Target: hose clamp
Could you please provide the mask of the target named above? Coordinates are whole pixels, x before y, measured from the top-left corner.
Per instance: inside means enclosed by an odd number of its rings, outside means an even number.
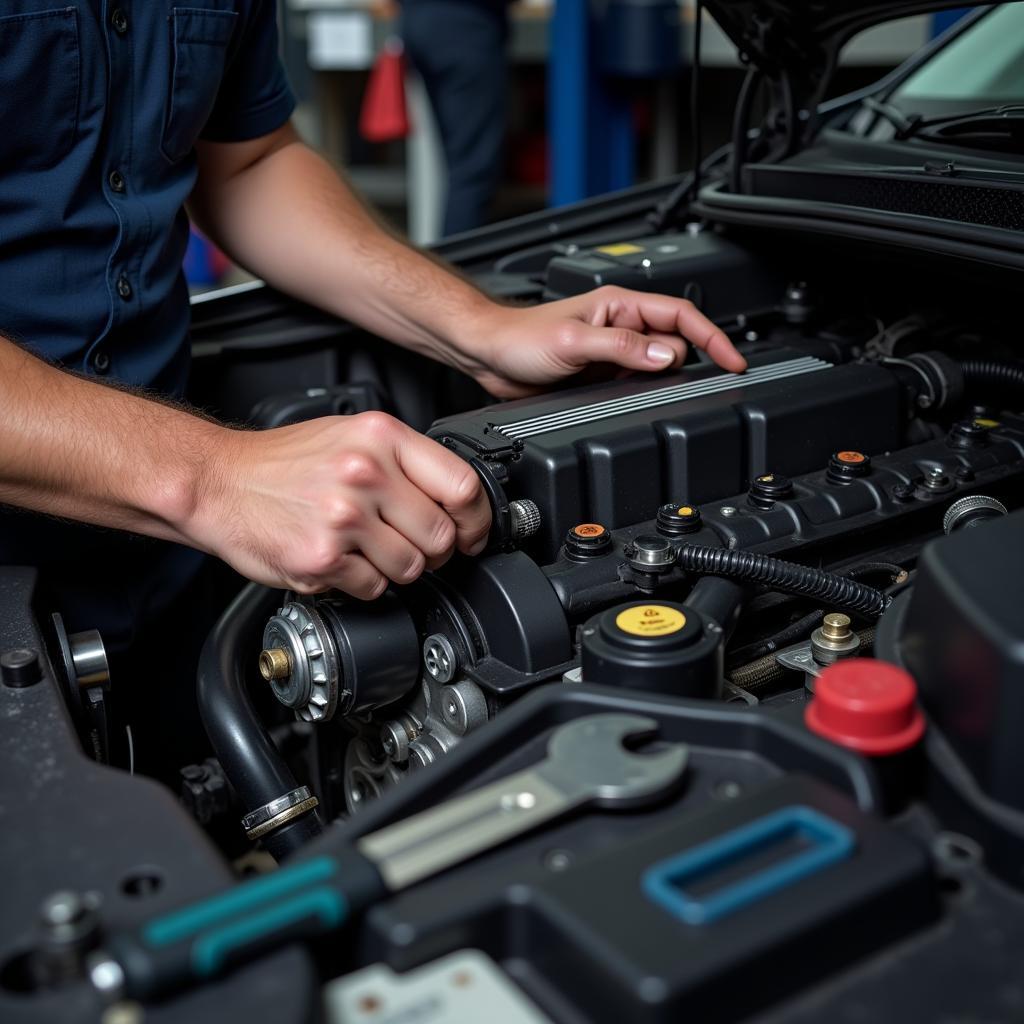
[[[249,840],[254,841],[266,835],[318,806],[318,801],[307,786],[300,786],[286,794],[273,800],[246,814],[242,819],[242,825]]]

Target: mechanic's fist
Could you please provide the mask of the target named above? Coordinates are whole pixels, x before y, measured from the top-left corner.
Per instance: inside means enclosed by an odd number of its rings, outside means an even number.
[[[455,549],[474,555],[484,547],[490,525],[490,509],[476,473],[467,463],[431,440],[384,413],[372,412],[346,417],[328,417],[262,432],[223,431],[221,449],[211,462],[210,481],[192,532],[198,545],[222,558],[249,579],[310,594],[334,587],[367,601],[381,595],[391,581],[405,585],[448,559]]]
[[[688,342],[707,352],[719,366],[738,373],[746,368],[746,361],[727,337],[688,300],[606,286],[580,296],[531,307],[491,306],[475,333],[481,340],[472,346],[469,365],[464,366],[493,396],[512,399],[540,392],[544,387],[577,373],[592,363],[606,363],[633,370],[659,371],[680,366],[684,360]]]

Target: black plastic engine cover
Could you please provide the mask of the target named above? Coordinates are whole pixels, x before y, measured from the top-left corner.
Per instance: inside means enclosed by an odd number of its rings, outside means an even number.
[[[1020,738],[1024,715],[1024,510],[938,540],[925,548],[905,618],[900,643],[902,657],[921,688],[923,699],[935,722],[974,775],[979,785],[994,799],[1024,811],[1024,750]]]
[[[871,454],[901,446],[903,417],[901,393],[895,376],[879,365],[834,365],[790,348],[753,356],[746,374],[730,374],[706,363],[674,373],[589,386],[485,408],[437,422],[429,433],[436,438],[451,437],[483,458],[507,464],[505,487],[509,498],[532,498],[545,513],[533,554],[542,559],[553,558],[567,529],[580,522],[597,522],[612,529],[652,518],[660,504],[667,501],[705,502],[745,491],[754,477],[769,471],[792,476],[824,467],[834,450],[857,449]]]
[[[689,233],[667,234],[604,245],[553,258],[546,268],[546,294],[552,298],[580,294],[605,284],[690,298],[707,315],[719,322],[742,313],[773,308],[784,290],[785,280],[774,261],[755,254],[748,244],[740,245],[715,233],[706,231],[694,235]]]

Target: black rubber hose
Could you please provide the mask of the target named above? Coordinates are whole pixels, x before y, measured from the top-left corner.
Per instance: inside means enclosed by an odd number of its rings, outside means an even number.
[[[729,663],[733,665],[743,665],[755,661],[797,641],[805,638],[820,624],[825,612],[820,609],[816,609],[792,623],[773,635],[764,639],[737,649],[729,653]]]
[[[690,572],[734,578],[744,582],[759,584],[774,590],[812,598],[831,607],[841,608],[870,617],[879,617],[888,605],[888,599],[885,594],[869,586],[833,573],[784,561],[770,556],[749,552],[685,544],[679,548],[678,565]]]
[[[967,387],[989,387],[1004,391],[1013,391],[1024,392],[1024,364],[981,359],[968,359],[960,363]]]
[[[722,641],[727,641],[735,627],[746,595],[742,586],[726,579],[714,577],[705,577],[696,583],[684,602],[686,606],[700,612],[715,622],[722,630]]]
[[[761,71],[752,67],[744,78],[736,105],[732,130],[732,160],[730,168],[730,182],[729,189],[732,194],[740,194],[742,185],[742,166],[746,160],[747,150],[747,135],[752,105],[761,81]]]
[[[197,681],[197,700],[205,729],[225,774],[239,796],[248,813],[297,789],[296,781],[251,705],[245,685],[245,658],[252,654],[259,639],[262,623],[280,601],[280,593],[252,582],[244,588],[221,616],[205,642],[200,657]],[[296,851],[321,830],[321,824],[314,809],[261,839],[265,849],[279,860]]]
[[[729,663],[733,665],[743,665],[757,660],[801,639],[805,639],[813,629],[817,627],[826,612],[822,609],[816,609],[785,627],[773,635],[730,652]],[[888,575],[890,585],[895,584],[907,571],[895,563],[881,562],[865,562],[838,571],[837,575],[857,580],[872,576]]]

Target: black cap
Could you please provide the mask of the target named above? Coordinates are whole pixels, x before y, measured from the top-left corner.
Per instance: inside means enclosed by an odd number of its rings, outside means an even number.
[[[701,528],[701,514],[698,508],[683,502],[669,502],[660,507],[657,514],[656,526],[659,533],[666,536],[679,536],[695,532]]]
[[[764,510],[771,509],[776,500],[787,498],[793,496],[793,486],[791,480],[787,477],[777,473],[768,472],[758,476],[752,481],[748,494],[749,503],[754,507]]]
[[[0,657],[0,677],[6,686],[14,688],[22,688],[30,686],[40,681],[42,674],[38,655],[36,651],[26,648],[17,648],[5,652]]]
[[[972,449],[986,446],[990,442],[989,431],[996,425],[996,421],[985,418],[973,418],[959,421],[953,425],[947,437],[947,442],[950,447],[961,449]]]
[[[717,694],[721,671],[719,634],[706,630],[703,617],[696,610],[673,602],[653,599],[648,602],[635,602],[609,609],[594,616],[583,624],[581,658],[582,679],[586,682],[674,695],[714,698]]]

